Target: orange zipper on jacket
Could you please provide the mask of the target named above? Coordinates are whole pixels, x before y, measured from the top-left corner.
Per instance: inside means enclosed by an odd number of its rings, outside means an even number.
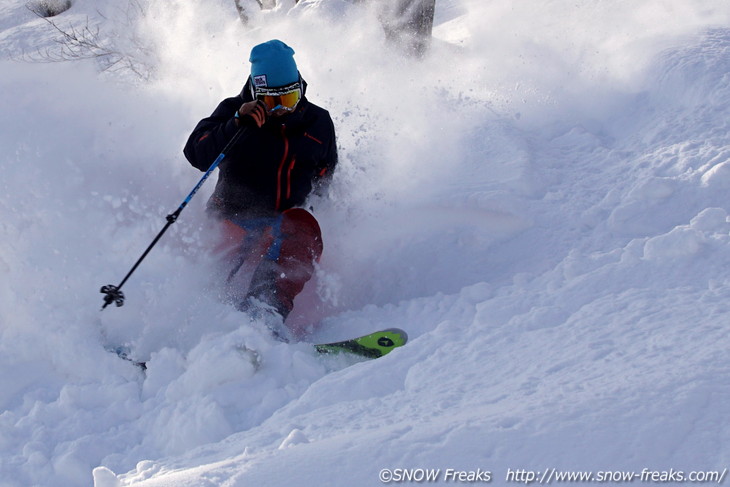
[[[287,171],[287,186],[286,197],[287,199],[291,198],[291,174],[294,167],[296,163],[296,157],[292,157],[292,159]]]
[[[285,130],[285,125],[282,125],[281,130],[282,137],[284,142],[284,149],[282,158],[280,162],[277,174],[277,185],[276,208],[277,212],[281,207],[282,185],[282,175],[285,164],[288,156],[289,148],[289,142]],[[288,172],[288,176],[291,172],[291,168],[293,165],[293,160]],[[287,190],[287,198],[289,192]],[[288,188],[291,186],[288,184]]]

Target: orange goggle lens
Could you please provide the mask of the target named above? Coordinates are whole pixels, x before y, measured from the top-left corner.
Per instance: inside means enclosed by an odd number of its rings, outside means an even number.
[[[285,109],[288,111],[293,111],[301,98],[301,88],[296,88],[285,92],[279,92],[275,90],[259,91],[257,89],[256,98],[264,102],[270,111],[274,111],[280,109]]]

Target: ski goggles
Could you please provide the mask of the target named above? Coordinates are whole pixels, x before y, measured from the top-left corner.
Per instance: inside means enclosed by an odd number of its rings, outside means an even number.
[[[301,86],[299,81],[287,86],[275,88],[256,87],[254,91],[256,99],[263,101],[270,113],[280,109],[283,109],[290,112],[294,110],[301,99]]]

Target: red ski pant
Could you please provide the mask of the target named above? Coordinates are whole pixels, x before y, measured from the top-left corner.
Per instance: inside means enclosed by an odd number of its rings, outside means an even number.
[[[313,215],[304,209],[296,208],[287,210],[277,217],[247,219],[243,220],[231,219],[223,220],[223,240],[218,250],[224,252],[228,270],[227,285],[227,294],[241,309],[245,309],[252,297],[276,309],[285,320],[292,310],[294,300],[314,273],[314,266],[322,254],[323,246],[320,227]]]

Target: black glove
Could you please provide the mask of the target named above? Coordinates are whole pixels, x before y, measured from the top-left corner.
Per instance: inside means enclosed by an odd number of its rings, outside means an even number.
[[[255,100],[242,104],[236,114],[236,118],[239,124],[244,120],[249,119],[253,121],[259,128],[264,125],[268,117],[268,111],[266,106],[261,100]]]

